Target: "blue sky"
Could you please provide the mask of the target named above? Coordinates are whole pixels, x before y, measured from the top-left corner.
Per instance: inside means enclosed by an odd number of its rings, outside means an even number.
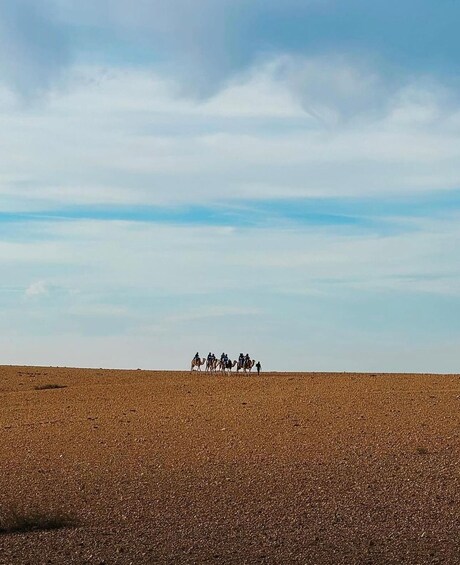
[[[193,0],[0,0],[0,273],[2,359],[3,363],[156,368],[182,368],[196,351],[236,354],[248,351],[268,369],[457,372],[460,341],[460,87],[458,79],[460,5],[456,2],[333,0]]]

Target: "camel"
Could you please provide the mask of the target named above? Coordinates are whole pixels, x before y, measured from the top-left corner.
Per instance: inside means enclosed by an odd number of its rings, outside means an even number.
[[[249,361],[246,361],[246,359],[241,360],[243,361],[238,361],[238,364],[236,368],[236,372],[238,373],[241,368],[244,372],[248,371],[251,372],[251,369],[254,367],[255,359],[249,359]]]
[[[191,364],[191,371],[193,371],[195,367],[196,367],[198,371],[201,371],[201,366],[205,364],[206,361],[204,357],[203,360],[193,358]]]
[[[249,360],[249,362],[246,362],[244,367],[244,371],[248,370],[250,373],[255,363],[255,362],[254,358],[253,360]]]
[[[218,361],[215,359],[208,360],[206,360],[206,371],[208,371],[213,372],[217,370]]]
[[[249,361],[243,360],[243,362],[241,363],[239,362],[237,366],[237,371],[238,373],[241,368],[244,372],[248,371],[251,372],[252,369],[255,363],[255,360],[253,360],[249,359]]]
[[[236,360],[232,361],[229,359],[225,365],[223,362],[220,362],[220,367],[221,371],[226,372],[227,370],[231,372],[232,368],[236,365],[237,365],[237,361]]]

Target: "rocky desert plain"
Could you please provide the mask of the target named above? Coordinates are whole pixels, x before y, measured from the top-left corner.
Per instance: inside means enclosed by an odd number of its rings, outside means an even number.
[[[222,564],[391,564],[460,563],[460,375],[315,373],[275,373],[227,375],[183,372],[107,370],[0,366],[0,564]]]

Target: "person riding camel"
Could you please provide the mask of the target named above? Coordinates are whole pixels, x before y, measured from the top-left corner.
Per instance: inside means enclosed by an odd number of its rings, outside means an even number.
[[[194,359],[195,361],[200,360],[200,357],[198,351],[195,355]]]

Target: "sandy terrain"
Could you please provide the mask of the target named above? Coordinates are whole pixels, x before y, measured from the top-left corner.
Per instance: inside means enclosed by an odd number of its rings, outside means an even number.
[[[0,367],[0,453],[1,457],[0,510],[26,514],[38,510],[47,514],[68,513],[79,525],[59,530],[0,534],[0,564],[141,564],[220,563],[325,564],[460,563],[460,375],[270,374],[258,376],[213,376],[201,374],[16,367]],[[56,390],[35,390],[46,384],[66,385]]]

